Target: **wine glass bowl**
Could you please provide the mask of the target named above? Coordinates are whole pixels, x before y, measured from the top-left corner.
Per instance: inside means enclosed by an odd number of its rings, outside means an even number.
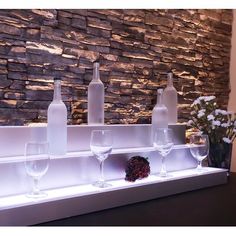
[[[173,140],[173,132],[171,129],[165,128],[156,128],[154,132],[154,136],[153,145],[156,151],[158,151],[161,155],[161,167],[160,174],[158,174],[162,177],[166,177],[167,175],[166,167],[165,162],[165,158],[171,151],[174,145]]]
[[[110,146],[103,146],[103,147],[96,145],[91,145],[91,151],[94,152],[92,153],[96,155],[98,160],[100,161],[104,161],[108,156],[111,152],[112,151],[112,147]]]
[[[39,181],[46,173],[48,169],[49,165],[50,158],[49,153],[49,146],[48,142],[27,142],[25,148],[25,168],[26,172],[29,176],[33,178],[33,188],[31,192],[26,195],[27,197],[36,198],[47,196],[47,194],[39,189]]]
[[[162,156],[167,156],[170,152],[172,149],[173,143],[167,143],[162,145],[157,143],[154,143],[154,146],[157,151],[159,151]]]
[[[195,134],[190,136],[190,151],[193,157],[198,161],[198,165],[196,169],[198,171],[203,171],[202,162],[207,156],[209,152],[209,140],[208,135],[200,134]]]
[[[91,134],[90,144],[90,148],[92,152],[95,156],[99,162],[100,168],[100,176],[97,182],[96,181],[93,185],[100,188],[103,188],[111,186],[111,184],[107,183],[104,178],[103,170],[104,162],[108,157],[112,150],[113,141],[112,132],[111,130],[93,130]]]

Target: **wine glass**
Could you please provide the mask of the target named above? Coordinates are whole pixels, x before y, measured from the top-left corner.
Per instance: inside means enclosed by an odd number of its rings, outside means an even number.
[[[208,135],[200,134],[195,134],[190,136],[190,151],[193,157],[198,160],[198,165],[196,169],[199,172],[203,171],[202,164],[202,160],[206,158],[209,152],[209,140]]]
[[[165,128],[156,128],[154,132],[154,136],[153,145],[156,151],[158,151],[161,155],[161,169],[159,175],[162,177],[166,177],[167,175],[166,167],[165,162],[165,158],[171,151],[173,147],[173,132],[171,129]]]
[[[96,181],[93,185],[100,188],[103,188],[111,186],[111,184],[108,184],[104,179],[103,168],[105,159],[106,159],[111,152],[112,150],[113,139],[112,136],[112,131],[110,130],[93,130],[91,134],[90,147],[91,150],[98,160],[100,165],[100,176],[97,182]]]
[[[33,178],[33,190],[25,196],[33,198],[38,198],[47,196],[47,194],[39,189],[39,181],[43,175],[47,172],[49,165],[50,158],[49,153],[49,143],[47,142],[27,142],[25,148],[25,166],[26,172],[29,176]]]

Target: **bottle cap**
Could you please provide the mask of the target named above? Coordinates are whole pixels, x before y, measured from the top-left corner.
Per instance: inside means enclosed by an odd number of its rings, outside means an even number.
[[[158,94],[159,94],[163,93],[163,89],[159,89],[157,90]]]
[[[56,77],[55,76],[54,81],[61,81],[63,79]]]
[[[94,62],[93,66],[95,67],[99,67],[99,62]]]

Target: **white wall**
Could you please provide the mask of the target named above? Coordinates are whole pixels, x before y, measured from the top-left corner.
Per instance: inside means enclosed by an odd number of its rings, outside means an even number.
[[[231,52],[230,71],[230,82],[231,90],[228,107],[228,110],[236,112],[236,10],[233,10],[234,17],[232,29],[232,42],[231,40],[232,45]],[[236,172],[236,140],[234,143],[233,150],[231,166],[231,171]]]

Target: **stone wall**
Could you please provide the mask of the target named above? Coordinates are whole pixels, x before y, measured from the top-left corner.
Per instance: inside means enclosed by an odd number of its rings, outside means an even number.
[[[229,92],[229,69],[231,38],[232,10],[227,10],[0,10],[0,125],[23,125],[32,122],[46,122],[47,107],[52,99],[53,91],[53,76],[59,76],[63,79],[62,88],[63,98],[68,109],[68,116],[69,124],[79,124],[87,122],[87,88],[92,76],[92,65],[94,61],[99,60],[101,65],[101,78],[105,85],[105,120],[106,124],[121,123],[150,123],[151,112],[156,101],[156,89],[166,85],[166,73],[172,71],[175,77],[174,84],[179,94],[179,121],[186,121],[189,117],[189,104],[200,95],[216,95],[222,107],[227,107]]]

